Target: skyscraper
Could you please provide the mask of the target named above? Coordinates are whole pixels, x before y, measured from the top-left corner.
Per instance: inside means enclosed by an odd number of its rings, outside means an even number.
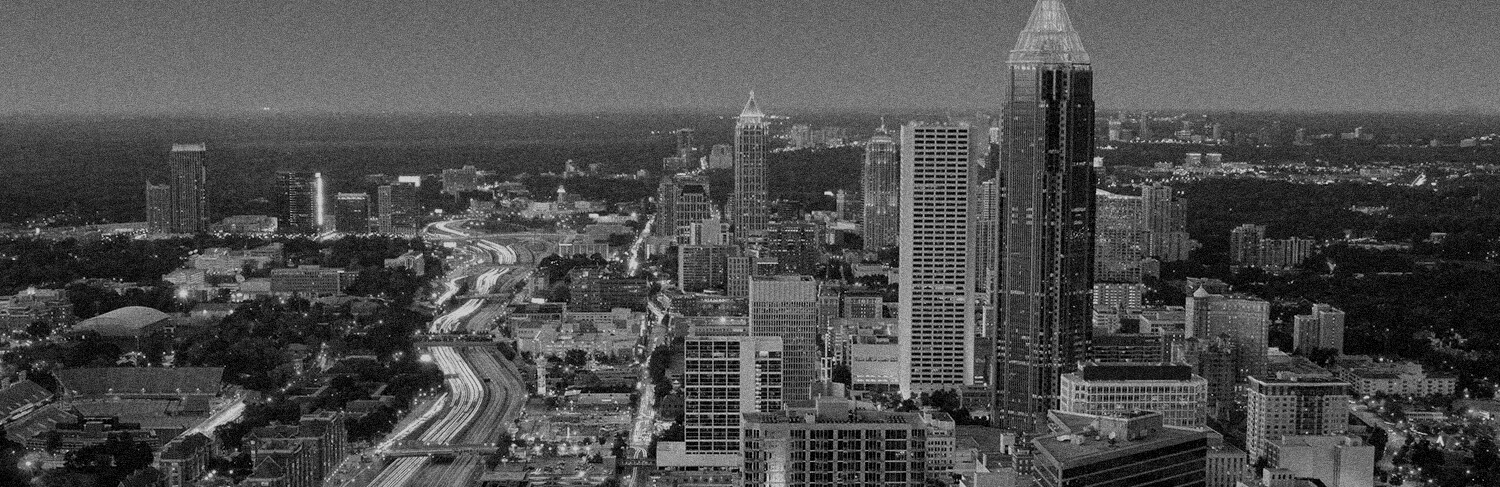
[[[1267,340],[1270,324],[1270,304],[1266,301],[1252,296],[1212,294],[1201,288],[1186,300],[1186,337],[1209,339],[1224,336],[1232,341],[1237,384],[1244,382],[1248,376],[1264,376],[1266,369],[1266,358]]]
[[[1001,281],[997,290],[1000,311],[996,410],[1001,424],[1018,430],[1033,431],[1045,427],[1045,412],[1057,407],[1058,376],[1085,357],[1090,334],[1094,215],[1093,133],[1095,120],[1090,59],[1060,0],[1039,0],[1009,57],[1008,100],[1004,108],[999,173],[1003,182]]]
[[[812,386],[818,374],[819,358],[817,339],[820,330],[817,324],[817,281],[809,276],[778,275],[774,276],[754,276],[749,279],[749,300],[752,337],[780,337],[783,345],[784,397],[786,401],[807,401],[812,399]]]
[[[712,217],[712,204],[709,192],[709,183],[705,177],[692,175],[677,174],[663,177],[658,189],[657,233],[666,236],[675,236],[678,243],[690,243],[692,225]]]
[[[1185,199],[1177,197],[1172,187],[1157,182],[1143,188],[1141,199],[1143,228],[1146,232],[1143,251],[1144,257],[1154,257],[1164,262],[1171,262],[1187,260],[1196,243],[1190,239],[1186,231],[1186,208],[1188,203]]]
[[[998,180],[991,178],[980,183],[980,207],[976,221],[976,246],[974,262],[976,279],[975,290],[988,295],[995,287],[998,282],[998,256],[1001,249],[999,242],[999,217],[1001,190]]]
[[[306,233],[315,233],[321,231],[324,223],[325,207],[324,183],[321,173],[313,172],[300,172],[278,171],[277,176],[278,216],[281,220],[283,227],[295,232]]]
[[[766,182],[766,147],[768,135],[768,125],[764,120],[765,115],[758,106],[753,91],[737,121],[734,134],[734,186],[732,196],[734,211],[732,218],[734,238],[742,241],[753,235],[763,232],[769,219],[768,196]]]
[[[974,224],[979,204],[977,179],[978,165],[985,152],[987,138],[984,127],[966,123],[913,123],[902,127],[901,137],[900,276],[899,282],[900,326],[898,331],[900,350],[899,364],[901,392],[908,395],[947,389],[961,390],[975,382],[975,307]]]
[[[171,232],[172,210],[172,187],[167,184],[158,185],[146,182],[146,211],[148,227],[148,231],[155,233]]]
[[[397,233],[399,229],[412,228],[415,224],[414,218],[417,210],[416,193],[417,188],[414,184],[400,183],[378,186],[376,203],[377,211],[378,231],[382,233]]]
[[[900,163],[895,141],[882,126],[866,145],[864,163],[862,169],[861,186],[863,201],[863,247],[866,252],[874,252],[897,243],[900,212]]]
[[[338,193],[336,197],[335,220],[335,229],[340,232],[349,233],[365,233],[370,231],[369,197],[368,193]]]
[[[1309,315],[1298,315],[1294,317],[1294,331],[1293,338],[1294,348],[1298,353],[1309,354],[1318,349],[1331,349],[1337,351],[1341,355],[1343,351],[1345,324],[1345,313],[1331,305],[1319,303],[1313,305]]]
[[[206,191],[206,148],[204,144],[173,144],[168,159],[170,178],[164,189],[161,185],[148,185],[148,225],[155,231],[175,233],[194,233],[206,230],[208,218]],[[155,220],[150,217],[154,210],[157,216]]]
[[[1260,254],[1262,242],[1265,238],[1266,227],[1262,225],[1244,224],[1231,230],[1230,243],[1230,258],[1232,263],[1253,266],[1260,265]]]
[[[1117,194],[1097,189],[1096,202],[1095,268],[1095,281],[1113,283],[1141,283],[1142,240],[1145,232],[1141,231],[1141,217],[1142,201],[1140,197]]]

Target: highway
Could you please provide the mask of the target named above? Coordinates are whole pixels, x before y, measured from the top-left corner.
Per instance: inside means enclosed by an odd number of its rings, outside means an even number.
[[[524,409],[526,390],[518,370],[513,363],[499,356],[496,349],[485,347],[434,346],[424,356],[443,371],[448,392],[420,417],[389,437],[375,449],[376,456],[406,448],[433,450],[446,446],[477,445],[493,446],[511,427]],[[517,253],[507,246],[485,240],[465,240],[453,255],[454,279],[448,280],[448,290],[436,299],[439,307],[456,298],[459,280],[473,277],[475,294],[506,293],[524,273],[516,270]],[[368,485],[380,487],[442,485],[464,485],[472,481],[483,469],[483,457],[471,454],[459,454],[450,462],[436,463],[426,456],[395,457]],[[472,298],[432,321],[428,333],[449,334],[489,328],[491,323],[501,315],[509,300]],[[454,228],[458,220],[429,225],[428,236],[464,236],[464,231]]]

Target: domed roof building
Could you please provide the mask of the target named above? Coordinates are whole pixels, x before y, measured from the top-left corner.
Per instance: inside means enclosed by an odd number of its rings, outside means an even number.
[[[140,306],[127,306],[81,321],[72,328],[76,332],[93,331],[103,337],[118,338],[135,338],[148,334],[152,325],[165,324],[171,317],[163,312],[152,308]]]

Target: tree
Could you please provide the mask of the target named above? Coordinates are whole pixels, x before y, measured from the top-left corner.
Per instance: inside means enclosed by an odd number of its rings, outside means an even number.
[[[582,367],[586,365],[588,360],[588,352],[577,349],[569,349],[565,353],[563,362],[568,365],[571,365],[575,367]]]
[[[52,332],[53,328],[51,324],[43,321],[36,321],[26,326],[26,332],[33,337],[40,339],[48,337]]]

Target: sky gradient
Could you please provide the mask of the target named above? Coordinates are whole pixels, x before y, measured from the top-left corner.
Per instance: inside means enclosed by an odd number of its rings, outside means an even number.
[[[0,2],[0,113],[243,112],[269,107],[279,111],[358,112],[576,112],[648,110],[715,110],[735,114],[752,88],[768,112],[826,109],[944,108],[991,109],[999,104],[1004,60],[1031,8],[1032,0],[822,1],[767,0],[513,1],[78,0],[61,2]],[[1097,69],[1096,99],[1102,108],[1336,111],[1500,111],[1500,36],[1493,35],[1500,4],[1492,0],[1148,0],[1068,0],[1070,12]]]

